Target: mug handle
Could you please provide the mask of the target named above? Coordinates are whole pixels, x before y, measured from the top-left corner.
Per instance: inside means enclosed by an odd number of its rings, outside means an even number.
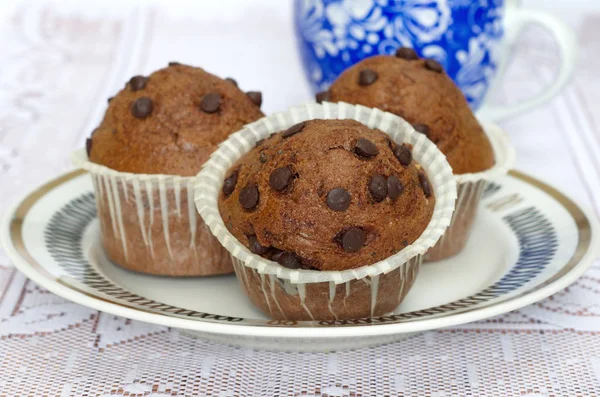
[[[547,102],[560,92],[569,81],[575,68],[578,52],[578,47],[575,34],[572,29],[559,19],[551,15],[541,11],[508,7],[506,16],[507,24],[507,35],[502,57],[502,62],[499,68],[496,83],[502,79],[507,65],[510,51],[523,29],[530,24],[540,25],[548,30],[553,36],[558,46],[561,59],[560,68],[554,81],[539,93],[532,97],[513,104],[505,105],[483,105],[477,113],[477,116],[487,120],[496,121],[515,116],[531,110]],[[491,94],[497,90],[492,85]]]

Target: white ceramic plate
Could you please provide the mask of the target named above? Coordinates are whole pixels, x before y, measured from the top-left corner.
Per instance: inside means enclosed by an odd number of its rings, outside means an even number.
[[[470,242],[461,254],[446,261],[424,264],[415,284],[405,300],[394,313],[387,316],[350,321],[300,322],[270,320],[254,308],[238,286],[234,276],[199,278],[171,278],[142,275],[121,269],[106,258],[101,246],[91,179],[81,170],[64,175],[37,189],[17,204],[3,222],[1,240],[6,251],[17,267],[36,283],[56,294],[85,306],[133,319],[193,331],[202,337],[232,344],[283,350],[328,350],[353,348],[398,340],[413,332],[430,330],[488,318],[531,304],[564,288],[577,279],[597,255],[599,246],[598,229],[595,218],[557,190],[517,171],[488,188]]]

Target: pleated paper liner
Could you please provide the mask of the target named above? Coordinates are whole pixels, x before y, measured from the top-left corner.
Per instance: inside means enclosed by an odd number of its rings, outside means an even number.
[[[231,257],[212,234],[196,211],[193,198],[193,186],[195,177],[185,177],[169,175],[154,175],[119,172],[90,161],[84,149],[73,153],[73,161],[75,165],[88,171],[92,178],[95,193],[103,246],[109,258],[115,263],[129,270],[156,275],[179,276],[203,276],[229,273],[233,272]]]
[[[488,123],[483,123],[483,128],[489,139],[495,155],[495,166],[483,172],[455,175],[457,186],[457,194],[456,207],[449,227],[436,245],[425,253],[424,261],[438,261],[457,255],[465,246],[469,238],[475,218],[479,209],[480,202],[488,183],[498,178],[505,176],[515,163],[515,152],[505,132],[496,125]]]
[[[397,307],[413,284],[424,253],[435,244],[450,223],[456,199],[456,185],[451,169],[444,156],[433,143],[417,132],[404,120],[392,114],[369,108],[342,103],[322,103],[294,107],[288,111],[271,115],[248,125],[240,131],[232,135],[215,151],[198,176],[195,191],[196,206],[209,228],[234,258],[234,267],[241,285],[254,303],[271,317],[278,319],[309,320],[327,320],[376,316],[391,312]],[[218,210],[218,197],[227,171],[234,162],[254,147],[256,142],[299,122],[311,119],[353,119],[373,128],[379,129],[386,133],[397,143],[407,143],[413,146],[413,159],[421,165],[430,179],[436,199],[433,215],[422,235],[412,244],[397,253],[382,261],[354,269],[339,271],[318,271],[289,269],[252,253],[227,230]]]

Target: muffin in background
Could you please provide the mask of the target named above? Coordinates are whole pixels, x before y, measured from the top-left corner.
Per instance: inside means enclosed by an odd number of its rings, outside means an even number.
[[[430,59],[421,59],[411,48],[399,48],[394,56],[375,56],[362,61],[344,71],[327,91],[317,94],[317,101],[344,102],[380,109],[398,115],[412,124],[415,130],[427,136],[446,156],[455,174],[458,185],[457,206],[452,223],[436,247],[428,251],[426,260],[441,260],[458,254],[466,245],[479,207],[479,203],[491,174],[505,174],[511,164],[498,163],[491,137],[482,127],[469,107],[466,98],[438,62]]]
[[[212,235],[195,210],[192,195],[192,179],[220,142],[246,124],[263,117],[260,107],[262,99],[259,92],[243,93],[232,79],[223,80],[199,68],[171,62],[168,67],[157,71],[148,76],[133,76],[116,96],[110,99],[108,108],[101,123],[87,142],[85,153],[80,152],[75,155],[75,163],[90,172],[94,181],[103,245],[108,256],[113,262],[129,270],[158,275],[181,276],[200,276],[230,273],[233,269],[229,255]]]
[[[400,116],[413,125],[417,131],[424,134],[437,145],[446,156],[455,174],[471,173],[484,171],[494,166],[494,153],[488,138],[469,107],[465,97],[448,75],[444,73],[440,64],[432,60],[414,58],[400,51],[400,56],[376,56],[366,59],[343,72],[330,88],[328,100],[332,102],[345,102],[380,109]]]
[[[246,124],[265,116],[260,110],[262,99],[259,93],[243,93],[232,79],[223,80],[199,68],[173,63],[169,67],[156,71],[147,77],[134,76],[117,95],[109,100],[109,106],[100,125],[92,134],[89,155],[91,161],[117,171],[140,174],[157,174],[187,176],[195,176],[219,143]]]

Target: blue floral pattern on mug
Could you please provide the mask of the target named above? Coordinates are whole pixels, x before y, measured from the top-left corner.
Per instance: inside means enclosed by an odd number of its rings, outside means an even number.
[[[421,57],[437,59],[460,87],[474,110],[480,106],[497,69],[500,43],[503,36],[503,0],[295,0],[295,21],[300,51],[307,75],[315,91],[325,90],[343,70],[367,57],[379,54],[393,54],[399,46],[413,47]]]

